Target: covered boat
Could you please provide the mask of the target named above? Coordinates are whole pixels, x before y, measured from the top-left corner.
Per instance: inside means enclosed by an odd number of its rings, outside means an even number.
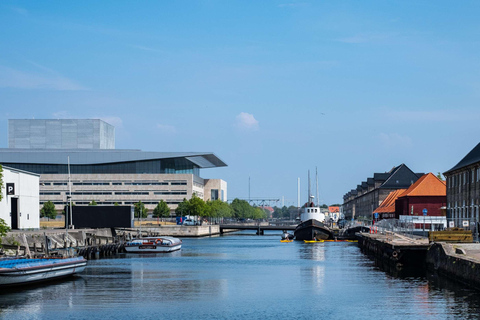
[[[7,286],[22,285],[51,280],[69,276],[82,272],[85,268],[87,264],[87,260],[82,257],[75,257],[71,258],[39,258],[35,259],[17,258],[8,258],[0,259],[0,287]]]
[[[159,253],[176,251],[181,249],[182,242],[180,239],[172,237],[163,236],[161,237],[146,237],[134,239],[126,243],[125,250],[129,253]]]
[[[295,240],[305,240],[309,241],[314,240],[324,240],[333,239],[333,234],[331,230],[324,224],[325,219],[325,215],[321,211],[319,206],[315,206],[313,202],[310,202],[305,205],[304,212],[300,215],[301,222],[296,228],[294,232]]]

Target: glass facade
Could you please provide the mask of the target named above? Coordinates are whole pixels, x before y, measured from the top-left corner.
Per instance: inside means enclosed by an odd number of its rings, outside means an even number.
[[[123,162],[119,163],[101,164],[70,165],[71,174],[154,174],[158,173],[179,174],[183,173],[188,174],[200,175],[200,168],[196,165],[184,158],[174,158],[172,159],[161,159],[141,161]],[[39,174],[68,174],[68,164],[37,164],[15,163],[10,163],[4,162],[3,164],[10,167]]]

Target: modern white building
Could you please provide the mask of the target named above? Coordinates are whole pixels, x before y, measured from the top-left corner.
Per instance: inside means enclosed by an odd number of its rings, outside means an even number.
[[[11,229],[39,229],[40,225],[39,200],[39,181],[41,175],[3,166],[3,172],[2,199],[0,202],[0,218],[4,220]]]
[[[9,120],[9,148],[0,149],[0,164],[40,175],[40,207],[49,200],[54,203],[58,211],[63,210],[70,192],[75,205],[87,205],[93,201],[100,205],[132,205],[141,201],[147,209],[153,210],[160,200],[164,200],[173,211],[184,198],[189,199],[195,194],[206,201],[219,199],[227,202],[227,183],[220,179],[205,179],[199,176],[201,169],[227,166],[224,162],[211,152],[149,152],[138,150],[114,149],[114,127],[98,119],[64,119],[60,120]]]

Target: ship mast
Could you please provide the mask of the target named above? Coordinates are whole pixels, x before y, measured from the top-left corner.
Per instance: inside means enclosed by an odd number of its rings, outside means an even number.
[[[317,207],[320,207],[319,198],[318,180],[318,175],[317,166],[316,169],[316,193],[317,203]]]
[[[309,206],[311,199],[311,192],[310,177],[310,170],[308,170],[308,196],[307,203]]]

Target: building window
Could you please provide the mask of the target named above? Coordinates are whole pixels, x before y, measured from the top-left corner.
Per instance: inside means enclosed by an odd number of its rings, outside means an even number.
[[[211,189],[211,200],[214,201],[218,199],[219,199],[219,193],[218,189]]]

